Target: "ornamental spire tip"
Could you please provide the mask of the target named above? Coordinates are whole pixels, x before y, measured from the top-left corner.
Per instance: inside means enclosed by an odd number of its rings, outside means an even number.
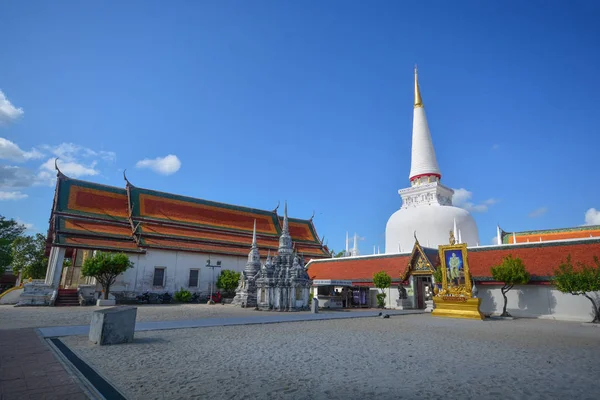
[[[414,68],[415,82],[415,95],[414,106],[415,108],[422,107],[423,107],[423,104],[420,92],[420,90],[418,82],[418,69],[416,63]]]

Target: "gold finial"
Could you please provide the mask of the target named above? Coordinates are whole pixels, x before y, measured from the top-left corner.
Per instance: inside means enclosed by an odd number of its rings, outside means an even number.
[[[415,76],[415,99],[414,106],[415,108],[422,107],[423,107],[423,105],[419,87],[418,80],[418,74],[417,65],[415,64],[414,72]]]

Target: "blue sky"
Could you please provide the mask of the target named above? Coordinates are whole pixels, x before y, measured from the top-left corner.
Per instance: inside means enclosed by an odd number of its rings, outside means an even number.
[[[413,105],[413,65],[418,62],[421,89],[444,183],[458,191],[462,205],[474,212],[483,245],[491,243],[497,222],[507,231],[566,227],[600,222],[600,185],[598,179],[600,108],[600,3],[593,1],[438,1],[420,2],[398,1],[102,1],[3,1],[0,30],[3,40],[0,72],[0,214],[31,224],[31,231],[47,231],[53,193],[52,158],[59,154],[63,171],[69,176],[123,187],[122,169],[136,186],[269,210],[287,199],[291,216],[309,219],[314,209],[317,230],[336,251],[344,246],[345,232],[359,233],[361,253],[371,253],[374,244],[384,248],[385,222],[402,205],[397,190],[408,186]]]

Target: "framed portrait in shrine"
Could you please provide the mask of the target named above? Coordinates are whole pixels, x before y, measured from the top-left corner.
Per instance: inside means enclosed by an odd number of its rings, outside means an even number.
[[[439,254],[442,272],[442,290],[447,293],[471,292],[471,279],[469,271],[467,252],[467,244],[456,244],[439,246]]]

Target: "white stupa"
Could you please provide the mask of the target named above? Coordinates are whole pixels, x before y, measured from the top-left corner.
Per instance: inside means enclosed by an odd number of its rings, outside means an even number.
[[[473,247],[479,243],[478,229],[475,221],[468,211],[452,205],[453,190],[441,184],[441,172],[438,165],[421,97],[416,66],[415,68],[415,97],[413,125],[411,168],[409,178],[411,186],[398,191],[403,201],[401,208],[393,214],[387,222],[385,253],[410,252],[415,244],[415,235],[421,244],[434,248],[442,244],[449,244],[449,232],[453,230],[456,241]]]

